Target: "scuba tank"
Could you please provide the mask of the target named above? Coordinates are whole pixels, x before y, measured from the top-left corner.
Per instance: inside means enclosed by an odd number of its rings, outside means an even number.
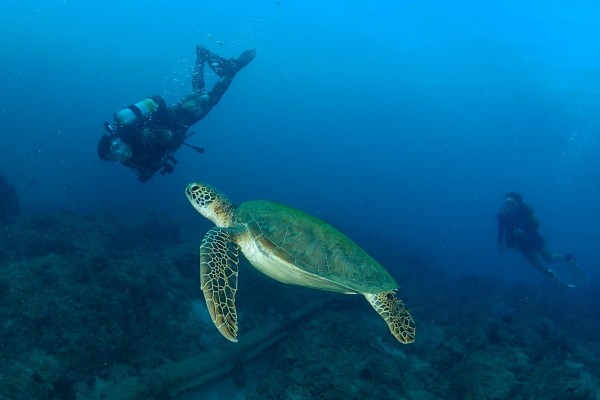
[[[137,103],[130,105],[127,107],[114,114],[114,119],[117,125],[122,126],[135,125],[133,124],[141,123],[144,119],[157,112],[166,108],[164,100],[159,96],[155,96],[153,97],[147,98]]]

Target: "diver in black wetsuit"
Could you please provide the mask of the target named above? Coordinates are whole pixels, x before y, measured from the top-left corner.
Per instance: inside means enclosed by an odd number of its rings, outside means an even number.
[[[103,135],[98,146],[99,157],[104,161],[119,162],[134,171],[141,182],[146,182],[159,170],[163,175],[173,172],[176,162],[174,155],[181,145],[185,144],[201,153],[204,149],[189,145],[184,141],[191,135],[187,133],[190,126],[201,120],[218,103],[237,73],[255,58],[256,50],[247,50],[236,59],[226,59],[211,52],[201,45],[196,50],[197,57],[192,82],[194,92],[177,103],[167,107],[163,99],[158,96],[148,98],[124,109],[114,115],[115,124],[104,123],[108,133]],[[204,69],[206,63],[220,78],[209,93],[205,93]]]
[[[574,257],[570,254],[553,254],[548,251],[545,246],[545,241],[538,231],[539,223],[533,209],[523,201],[522,197],[519,193],[511,192],[505,195],[504,204],[497,213],[498,223],[498,244],[501,252],[503,252],[503,243],[506,243],[506,247],[515,249],[523,254],[531,265],[544,274],[559,283],[561,283],[557,275],[554,271],[543,264],[542,260],[549,264],[559,262],[563,262],[571,267],[571,271],[580,282],[584,278],[584,274],[577,263]]]

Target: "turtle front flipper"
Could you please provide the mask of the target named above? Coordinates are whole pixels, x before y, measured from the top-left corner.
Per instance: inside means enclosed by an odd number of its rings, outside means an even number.
[[[231,229],[215,227],[207,232],[200,245],[200,280],[201,286],[211,318],[218,330],[230,341],[237,342],[237,316],[235,304],[235,295],[237,290],[239,253],[239,247],[234,240],[234,236]]]
[[[396,295],[396,290],[389,291],[375,294],[363,294],[372,306],[386,322],[391,332],[396,338],[400,342],[405,344],[412,343],[415,337],[415,324],[413,319],[409,312],[405,307],[403,302]]]

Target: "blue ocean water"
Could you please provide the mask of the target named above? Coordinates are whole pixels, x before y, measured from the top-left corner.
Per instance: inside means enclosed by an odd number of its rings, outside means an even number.
[[[190,206],[183,189],[192,181],[206,181],[226,193],[235,202],[263,198],[298,207],[335,225],[380,261],[400,281],[402,297],[416,319],[416,344],[401,347],[359,296],[344,298],[298,322],[300,329],[284,328],[289,338],[242,376],[269,375],[247,384],[233,371],[225,385],[236,397],[253,385],[277,399],[277,381],[336,398],[353,398],[333,385],[337,366],[343,381],[368,388],[373,399],[386,388],[408,398],[492,398],[472,393],[491,393],[497,398],[536,398],[528,393],[555,393],[556,398],[597,398],[598,330],[600,244],[600,110],[600,3],[592,1],[389,1],[240,0],[152,2],[143,1],[5,0],[0,15],[0,116],[0,173],[18,190],[22,212],[15,224],[2,227],[0,250],[0,345],[2,396],[27,388],[63,398],[130,383],[127,379],[169,360],[185,360],[192,350],[234,351],[265,324],[286,321],[297,305],[328,299],[327,294],[278,284],[254,272],[239,274],[248,289],[239,291],[240,343],[234,345],[221,337],[210,321],[197,285],[197,248],[177,236],[194,232],[198,243],[208,223]],[[225,57],[236,57],[249,47],[257,49],[257,58],[239,73],[219,104],[193,128],[189,143],[206,148],[203,155],[182,146],[174,173],[141,184],[130,170],[98,159],[97,143],[115,112],[148,96],[161,95],[170,105],[191,92],[192,68],[198,43]],[[554,284],[513,251],[498,252],[496,212],[509,191],[517,191],[535,208],[549,250],[574,254],[592,283],[569,290]],[[552,267],[569,280],[565,265]],[[216,398],[223,398],[223,390],[207,388]],[[209,72],[209,87],[217,78]]]
[[[444,2],[270,1],[175,2],[7,1],[0,16],[2,67],[0,168],[18,188],[23,210],[33,212],[66,207],[75,211],[159,209],[189,220],[196,217],[181,192],[188,182],[202,179],[222,189],[236,202],[259,197],[292,204],[336,224],[368,248],[369,241],[386,240],[401,248],[412,248],[456,273],[494,274],[507,278],[528,278],[531,271],[516,257],[497,255],[495,213],[507,191],[520,191],[536,210],[550,248],[575,253],[591,275],[597,276],[599,199],[598,128],[600,48],[597,42],[599,5],[588,1],[565,2],[511,1],[493,5],[472,1]],[[225,56],[236,56],[248,47],[258,49],[257,59],[238,75],[220,104],[194,128],[191,142],[206,148],[204,156],[182,147],[175,173],[140,185],[126,168],[99,161],[95,151],[105,121],[112,121],[112,113],[151,94],[161,94],[170,105],[191,91],[191,69],[197,43]]]

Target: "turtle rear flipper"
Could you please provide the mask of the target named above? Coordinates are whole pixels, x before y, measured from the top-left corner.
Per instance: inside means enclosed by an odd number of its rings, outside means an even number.
[[[399,342],[406,344],[414,342],[415,333],[415,324],[413,318],[400,299],[396,295],[396,290],[389,291],[375,294],[364,294],[365,297],[372,306],[386,322],[391,332]]]
[[[222,335],[231,341],[237,342],[237,316],[235,304],[235,295],[237,290],[239,254],[239,247],[234,240],[234,236],[231,229],[215,227],[207,232],[200,245],[200,266],[201,286],[211,318],[215,325]]]

